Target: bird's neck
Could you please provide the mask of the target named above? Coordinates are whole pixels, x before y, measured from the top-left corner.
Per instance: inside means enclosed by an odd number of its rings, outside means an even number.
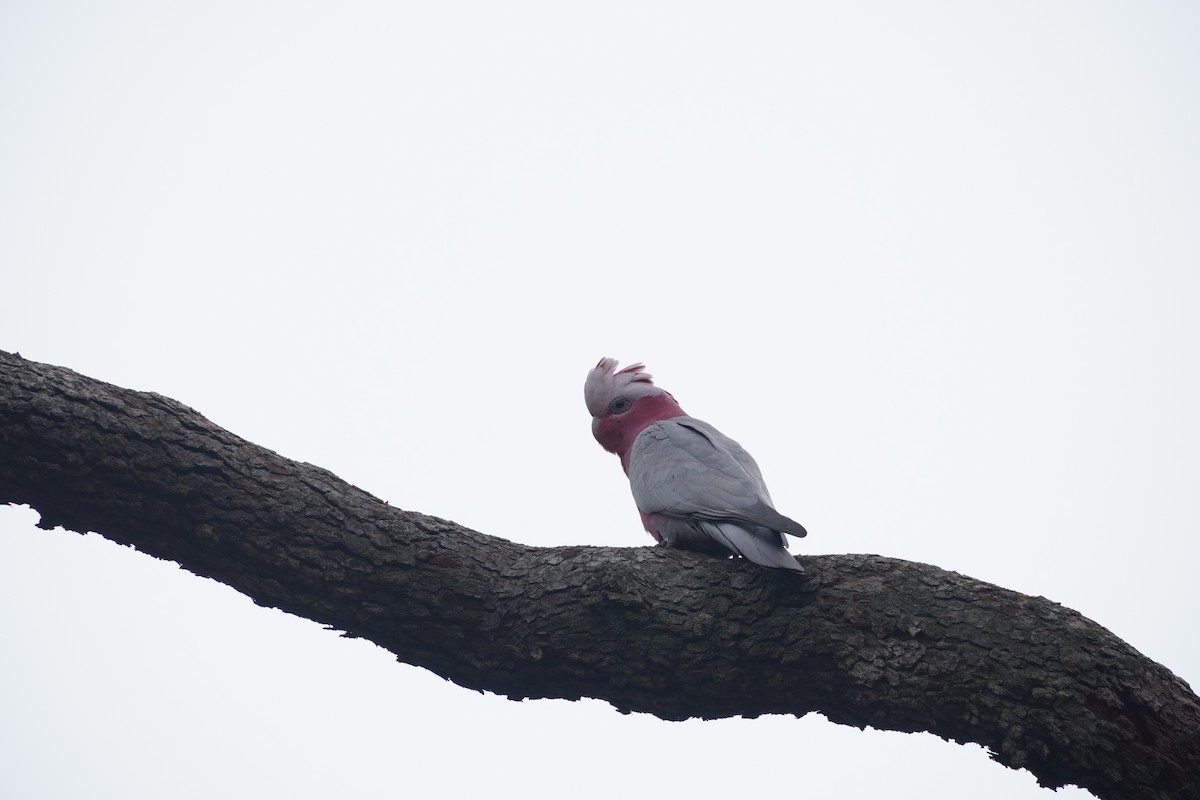
[[[670,394],[664,393],[646,396],[637,399],[630,410],[619,416],[603,418],[596,435],[603,448],[619,455],[623,467],[627,473],[633,444],[638,435],[650,425],[659,421],[686,416],[684,411]]]

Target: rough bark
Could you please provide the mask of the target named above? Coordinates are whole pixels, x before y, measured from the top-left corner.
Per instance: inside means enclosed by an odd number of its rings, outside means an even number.
[[[0,351],[0,502],[28,504],[41,513],[41,526],[95,532],[232,586],[252,599],[368,639],[459,684],[512,697],[601,698],[623,711],[644,711],[666,719],[820,713],[834,722],[902,731],[925,730],[954,741],[981,743],[1001,764],[1029,769],[1044,786],[1080,785],[1101,798],[1200,798],[1200,702],[1181,679],[1073,610],[927,565],[870,555],[803,557],[808,578],[765,571],[740,562],[656,548],[526,547],[389,505],[316,466],[291,461],[219,428],[191,409],[161,395],[127,390]]]

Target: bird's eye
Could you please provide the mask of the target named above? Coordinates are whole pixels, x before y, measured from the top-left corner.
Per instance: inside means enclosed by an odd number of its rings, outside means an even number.
[[[620,414],[626,412],[632,406],[632,402],[628,397],[622,396],[618,396],[611,401],[608,409],[610,414]]]

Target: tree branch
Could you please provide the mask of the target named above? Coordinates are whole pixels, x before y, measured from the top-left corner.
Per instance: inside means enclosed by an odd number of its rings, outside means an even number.
[[[95,532],[229,585],[255,600],[363,637],[460,685],[518,698],[600,698],[623,711],[643,711],[667,719],[820,712],[834,722],[902,731],[928,731],[959,742],[978,742],[1008,767],[1027,767],[1045,787],[1078,784],[1105,799],[1200,797],[1200,702],[1183,681],[1075,611],[931,566],[870,555],[804,557],[808,578],[762,570],[743,563],[659,548],[525,547],[422,514],[398,510],[316,466],[292,461],[223,430],[173,399],[120,388],[0,351],[0,502],[29,504],[41,513],[40,526]]]

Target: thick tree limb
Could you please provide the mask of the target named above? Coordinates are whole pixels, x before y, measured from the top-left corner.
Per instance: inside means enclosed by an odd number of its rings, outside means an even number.
[[[1200,798],[1200,702],[1181,679],[1070,609],[927,565],[867,555],[805,557],[806,580],[736,562],[657,548],[525,547],[431,517],[394,508],[319,468],[287,459],[236,437],[173,400],[117,387],[0,351],[0,502],[29,504],[42,514],[41,526],[90,530],[230,585],[253,599],[358,635],[464,686],[520,697],[600,698],[625,711],[645,711],[667,719],[818,711],[834,722],[902,731],[922,731],[983,745],[1004,765],[1028,768],[1044,786],[1081,785],[1102,798]]]

